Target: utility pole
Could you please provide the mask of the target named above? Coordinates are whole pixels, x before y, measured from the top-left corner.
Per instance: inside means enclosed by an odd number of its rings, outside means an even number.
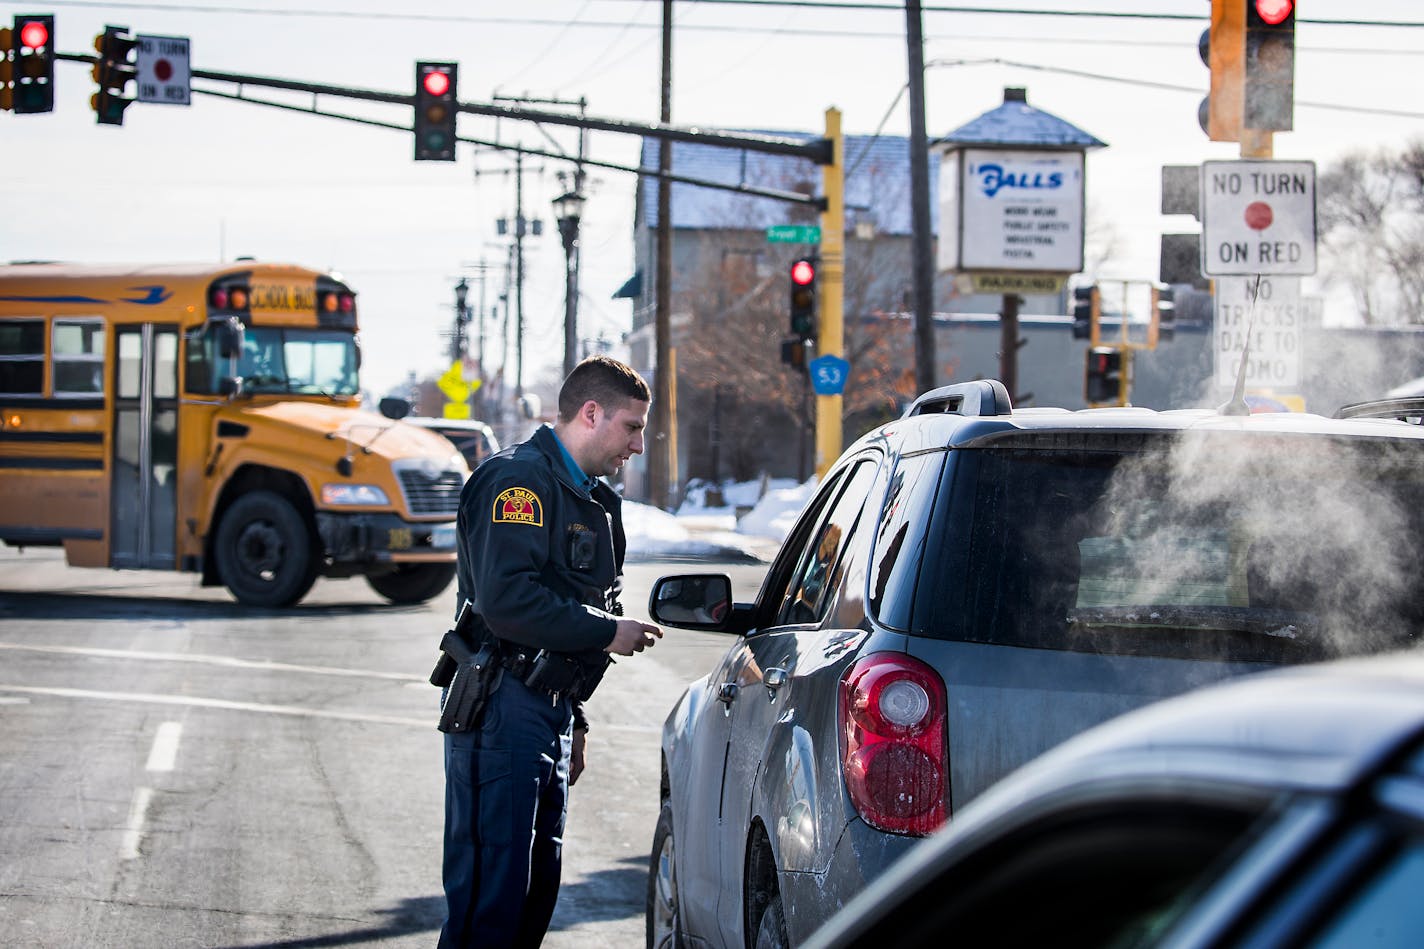
[[[578,130],[578,142],[571,187],[565,187],[568,178],[563,170],[557,173],[565,192],[554,199],[555,219],[566,256],[565,310],[564,327],[565,345],[563,369],[565,377],[571,372],[578,359],[577,325],[580,249],[578,238],[582,211],[586,198],[584,191],[587,130],[580,126]],[[578,100],[496,95],[493,101],[542,105],[577,106],[580,119],[587,118],[587,100],[581,96]],[[539,130],[564,159],[569,157],[563,148],[540,124],[535,124]]]
[[[652,450],[649,457],[652,504],[666,510],[670,501],[668,477],[672,461],[668,456],[674,440],[671,428],[677,422],[671,410],[673,381],[669,369],[671,362],[670,335],[671,238],[672,234],[670,181],[668,177],[672,167],[672,142],[664,137],[659,143],[658,226],[657,235],[657,272],[655,284],[655,385],[652,432]],[[660,124],[671,124],[671,78],[672,0],[662,0],[662,43]]]
[[[923,43],[920,0],[906,0],[909,103],[911,133],[909,139],[911,187],[915,362],[917,388],[922,394],[936,386],[936,361],[933,310],[934,265],[932,257],[928,169],[928,147],[925,118]]]
[[[832,146],[832,160],[822,168],[826,206],[821,215],[820,278],[820,299],[821,322],[817,338],[818,357],[827,356],[843,357],[844,345],[844,143],[841,128],[841,112],[831,107],[825,114],[825,136]],[[816,396],[816,471],[822,478],[841,454],[843,438],[843,395],[837,394]]]

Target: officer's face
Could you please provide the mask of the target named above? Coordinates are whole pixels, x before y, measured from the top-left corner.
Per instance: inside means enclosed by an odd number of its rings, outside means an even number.
[[[588,474],[595,476],[613,476],[632,455],[643,453],[644,447],[644,433],[649,411],[649,402],[629,401],[612,411],[605,410],[600,406],[597,411],[593,435],[589,442],[588,464],[582,466]]]

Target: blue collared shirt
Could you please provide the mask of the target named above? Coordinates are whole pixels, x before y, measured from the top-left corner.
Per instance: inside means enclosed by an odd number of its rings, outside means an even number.
[[[595,477],[589,476],[579,466],[557,435],[551,425],[550,430],[561,452],[567,468],[575,484],[580,486],[587,493],[591,493],[599,480]]]

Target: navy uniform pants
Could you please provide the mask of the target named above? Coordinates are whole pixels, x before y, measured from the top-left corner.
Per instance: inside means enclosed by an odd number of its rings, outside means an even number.
[[[537,947],[541,943],[554,910],[560,882],[562,839],[567,809],[568,772],[572,737],[572,712],[570,700],[534,692],[507,672],[487,703],[480,728],[472,733],[444,734],[446,783],[443,877],[448,913],[439,942],[441,949],[460,947],[495,949]]]

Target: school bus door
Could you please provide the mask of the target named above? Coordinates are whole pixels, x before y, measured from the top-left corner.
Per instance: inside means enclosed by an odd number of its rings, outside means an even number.
[[[112,568],[175,569],[178,405],[178,328],[172,325],[144,324],[118,327],[115,333],[115,369],[114,432],[110,490],[111,538],[110,560]]]

